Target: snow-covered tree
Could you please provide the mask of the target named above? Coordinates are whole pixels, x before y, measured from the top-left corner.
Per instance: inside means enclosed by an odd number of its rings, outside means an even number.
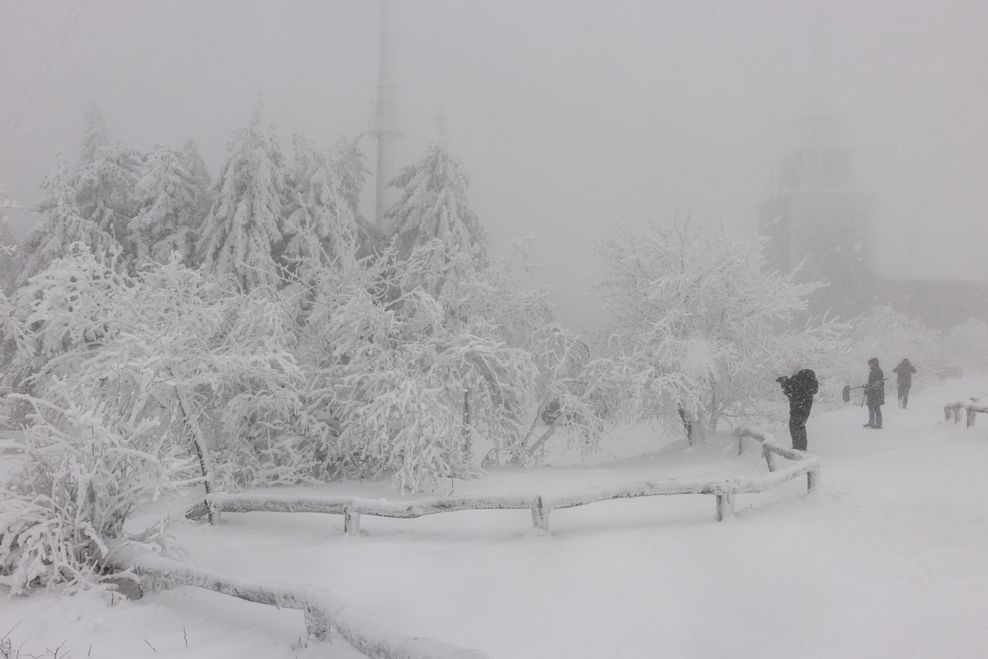
[[[418,247],[437,240],[449,247],[452,252],[478,250],[486,252],[486,237],[481,223],[467,201],[469,180],[463,164],[450,154],[442,139],[431,144],[425,157],[420,161],[403,169],[389,184],[398,190],[398,201],[385,215],[400,257],[405,259]]]
[[[87,126],[82,145],[79,165],[67,174],[67,183],[75,190],[76,204],[82,217],[94,223],[105,233],[111,236],[126,248],[129,242],[128,223],[135,213],[134,187],[141,175],[144,155],[134,148],[114,142],[108,134],[103,117],[94,106],[86,112]]]
[[[70,181],[67,167],[63,158],[59,155],[56,170],[47,177],[42,186],[45,196],[33,209],[44,216],[41,226],[33,232],[25,246],[25,264],[17,279],[17,283],[21,284],[48,266],[51,262],[68,254],[71,247],[79,242],[97,254],[107,254],[117,242],[94,221],[85,217],[79,208],[77,191]]]
[[[704,229],[685,220],[653,226],[641,235],[624,230],[601,247],[610,274],[600,286],[601,298],[609,314],[614,356],[629,384],[629,401],[634,418],[681,417],[690,436],[715,428],[721,418],[753,414],[756,402],[775,393],[775,377],[788,373],[798,363],[814,366],[826,361],[838,345],[838,326],[829,322],[815,327],[799,321],[806,309],[806,297],[821,284],[797,284],[789,277],[766,270],[760,243],[735,239],[722,230]]]
[[[9,220],[6,209],[17,208],[17,204],[11,199],[5,187],[0,182],[0,257],[10,257],[16,252],[16,241],[10,228]]]
[[[344,183],[340,177],[341,171],[326,153],[314,150],[304,136],[297,135],[295,139],[295,160],[288,176],[288,190],[287,217],[284,227],[285,242],[280,251],[283,260],[291,267],[296,267],[304,259],[311,259],[328,264],[337,260],[343,247],[339,241],[356,240],[359,232],[354,208],[344,191]]]
[[[21,268],[23,250],[21,250],[11,230],[7,210],[20,207],[10,197],[2,183],[0,183],[0,292],[13,287],[17,275]]]
[[[192,467],[187,454],[156,431],[153,419],[119,417],[111,407],[97,400],[76,401],[57,396],[51,402],[24,396],[34,409],[23,439],[15,442],[22,455],[14,472],[0,486],[0,584],[7,586],[12,594],[23,594],[35,588],[63,587],[70,592],[121,577],[105,563],[114,548],[125,544],[163,547],[159,528],[136,534],[124,528],[133,511],[177,490],[186,483]]]
[[[197,217],[197,203],[201,204],[199,182],[187,168],[189,162],[183,153],[162,145],[156,145],[145,160],[143,174],[135,185],[133,194],[136,204],[136,214],[128,224],[128,233],[133,253],[138,260],[149,258],[162,263],[169,260],[171,252],[176,251],[186,263],[191,258],[195,232],[203,217]]]
[[[182,152],[184,163],[184,169],[190,174],[193,184],[194,198],[192,216],[198,226],[208,213],[212,203],[211,180],[206,164],[201,155],[197,142],[193,139],[188,139],[183,147]]]
[[[285,184],[281,154],[274,133],[263,128],[261,106],[257,105],[248,126],[236,133],[228,148],[228,158],[215,185],[213,204],[201,227],[197,248],[203,267],[221,276],[231,276],[246,290],[257,286],[278,284],[280,276],[275,253],[283,238]]]

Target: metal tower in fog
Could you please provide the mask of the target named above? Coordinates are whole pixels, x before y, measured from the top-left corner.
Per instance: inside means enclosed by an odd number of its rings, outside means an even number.
[[[386,186],[394,174],[394,149],[396,140],[402,135],[397,123],[397,89],[393,83],[394,67],[394,48],[393,43],[395,19],[395,9],[393,0],[380,0],[379,66],[374,115],[369,132],[377,141],[375,173],[376,182],[375,205],[375,220],[380,227],[386,208]]]

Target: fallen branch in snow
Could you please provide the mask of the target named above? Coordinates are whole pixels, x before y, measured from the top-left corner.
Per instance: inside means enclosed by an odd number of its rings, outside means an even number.
[[[975,403],[974,399],[967,401],[961,401],[944,405],[944,410],[945,420],[950,421],[952,417],[955,424],[960,421],[960,414],[962,409],[966,411],[966,428],[975,425],[975,418],[977,413],[988,414],[988,406]]]
[[[198,587],[252,602],[303,611],[307,635],[323,641],[333,629],[353,647],[366,656],[378,659],[490,659],[487,654],[477,650],[461,648],[441,641],[424,637],[414,637],[376,630],[364,619],[350,610],[347,604],[326,590],[303,586],[294,586],[232,577],[148,552],[122,546],[113,550],[109,562],[119,570],[130,570],[140,578],[142,591],[147,592],[181,586]]]
[[[360,514],[394,518],[414,518],[451,511],[497,509],[528,509],[532,511],[533,526],[544,532],[549,532],[549,515],[552,510],[579,506],[616,499],[687,494],[711,494],[717,496],[717,520],[734,516],[734,498],[737,493],[753,493],[765,491],[802,475],[807,475],[809,492],[816,486],[820,469],[819,459],[812,455],[780,446],[770,434],[741,427],[738,432],[739,444],[746,436],[760,441],[770,473],[751,477],[735,477],[718,480],[683,480],[647,481],[606,487],[590,488],[571,494],[553,495],[470,496],[433,498],[410,501],[393,501],[352,497],[331,497],[266,494],[213,494],[186,511],[186,518],[197,519],[205,516],[210,509],[214,512],[278,512],[344,514],[344,532],[348,534],[360,533]],[[793,460],[795,464],[784,469],[776,469],[775,455]]]

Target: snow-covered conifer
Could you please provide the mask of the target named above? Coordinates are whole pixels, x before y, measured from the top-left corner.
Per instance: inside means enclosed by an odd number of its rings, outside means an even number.
[[[97,223],[85,217],[79,209],[77,191],[69,180],[69,174],[63,158],[59,155],[58,164],[54,172],[46,178],[42,186],[46,196],[33,209],[44,216],[41,226],[33,232],[25,246],[25,264],[17,279],[19,285],[48,266],[51,262],[68,254],[71,246],[80,242],[97,254],[106,254],[116,242],[113,237],[101,229]]]
[[[291,267],[296,267],[303,259],[313,259],[319,262],[331,263],[337,260],[343,247],[340,242],[351,242],[357,239],[357,219],[354,208],[344,192],[340,169],[327,154],[313,149],[304,136],[297,135],[295,139],[295,160],[288,176],[288,192],[287,217],[284,227],[285,242],[281,250],[281,258]]]
[[[437,140],[431,144],[426,155],[422,160],[403,169],[390,183],[398,192],[399,199],[386,215],[387,221],[401,258],[407,258],[415,248],[438,239],[453,251],[486,250],[486,237],[481,223],[467,201],[469,179],[462,163],[450,154],[443,140]]]
[[[109,135],[102,114],[93,106],[86,112],[87,126],[82,144],[79,165],[68,173],[67,182],[76,192],[76,204],[82,217],[94,223],[105,233],[111,236],[126,248],[129,241],[127,224],[135,213],[133,190],[142,170],[144,155],[134,148],[114,142]]]
[[[280,152],[273,132],[263,129],[261,105],[254,108],[250,123],[235,135],[228,148],[229,154],[215,185],[213,204],[201,227],[197,249],[204,267],[221,276],[232,276],[245,290],[261,285],[276,285],[280,278],[275,252],[283,237],[285,184]]]
[[[172,251],[178,252],[183,261],[187,262],[191,255],[194,239],[194,233],[202,219],[196,217],[197,203],[201,203],[198,181],[187,168],[189,161],[182,153],[161,145],[156,145],[149,154],[144,164],[143,174],[134,187],[134,196],[137,208],[136,214],[128,225],[129,240],[137,260],[149,258],[162,263],[168,260]]]

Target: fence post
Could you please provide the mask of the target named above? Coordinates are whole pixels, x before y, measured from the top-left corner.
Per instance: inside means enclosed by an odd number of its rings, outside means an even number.
[[[542,496],[537,496],[534,504],[531,509],[533,523],[533,527],[538,529],[547,534],[549,533],[549,516],[550,510],[544,507]]]
[[[770,472],[774,472],[776,467],[775,462],[775,455],[768,447],[763,444],[762,449],[763,456],[766,460],[768,469]]]
[[[728,489],[716,495],[717,504],[717,521],[723,521],[734,517],[735,501],[735,493],[733,489]]]
[[[360,514],[352,511],[349,505],[344,508],[344,535],[360,535]]]
[[[813,469],[807,472],[807,493],[811,493],[815,490],[819,483],[819,469]]]
[[[945,405],[943,409],[944,413],[944,417],[945,421],[949,421],[950,419],[950,407],[949,405]]]
[[[968,406],[967,410],[966,427],[971,427],[975,425],[975,421],[976,411]]]
[[[959,405],[955,405],[953,409],[954,417],[954,424],[959,423],[960,419],[960,411],[961,409]]]

